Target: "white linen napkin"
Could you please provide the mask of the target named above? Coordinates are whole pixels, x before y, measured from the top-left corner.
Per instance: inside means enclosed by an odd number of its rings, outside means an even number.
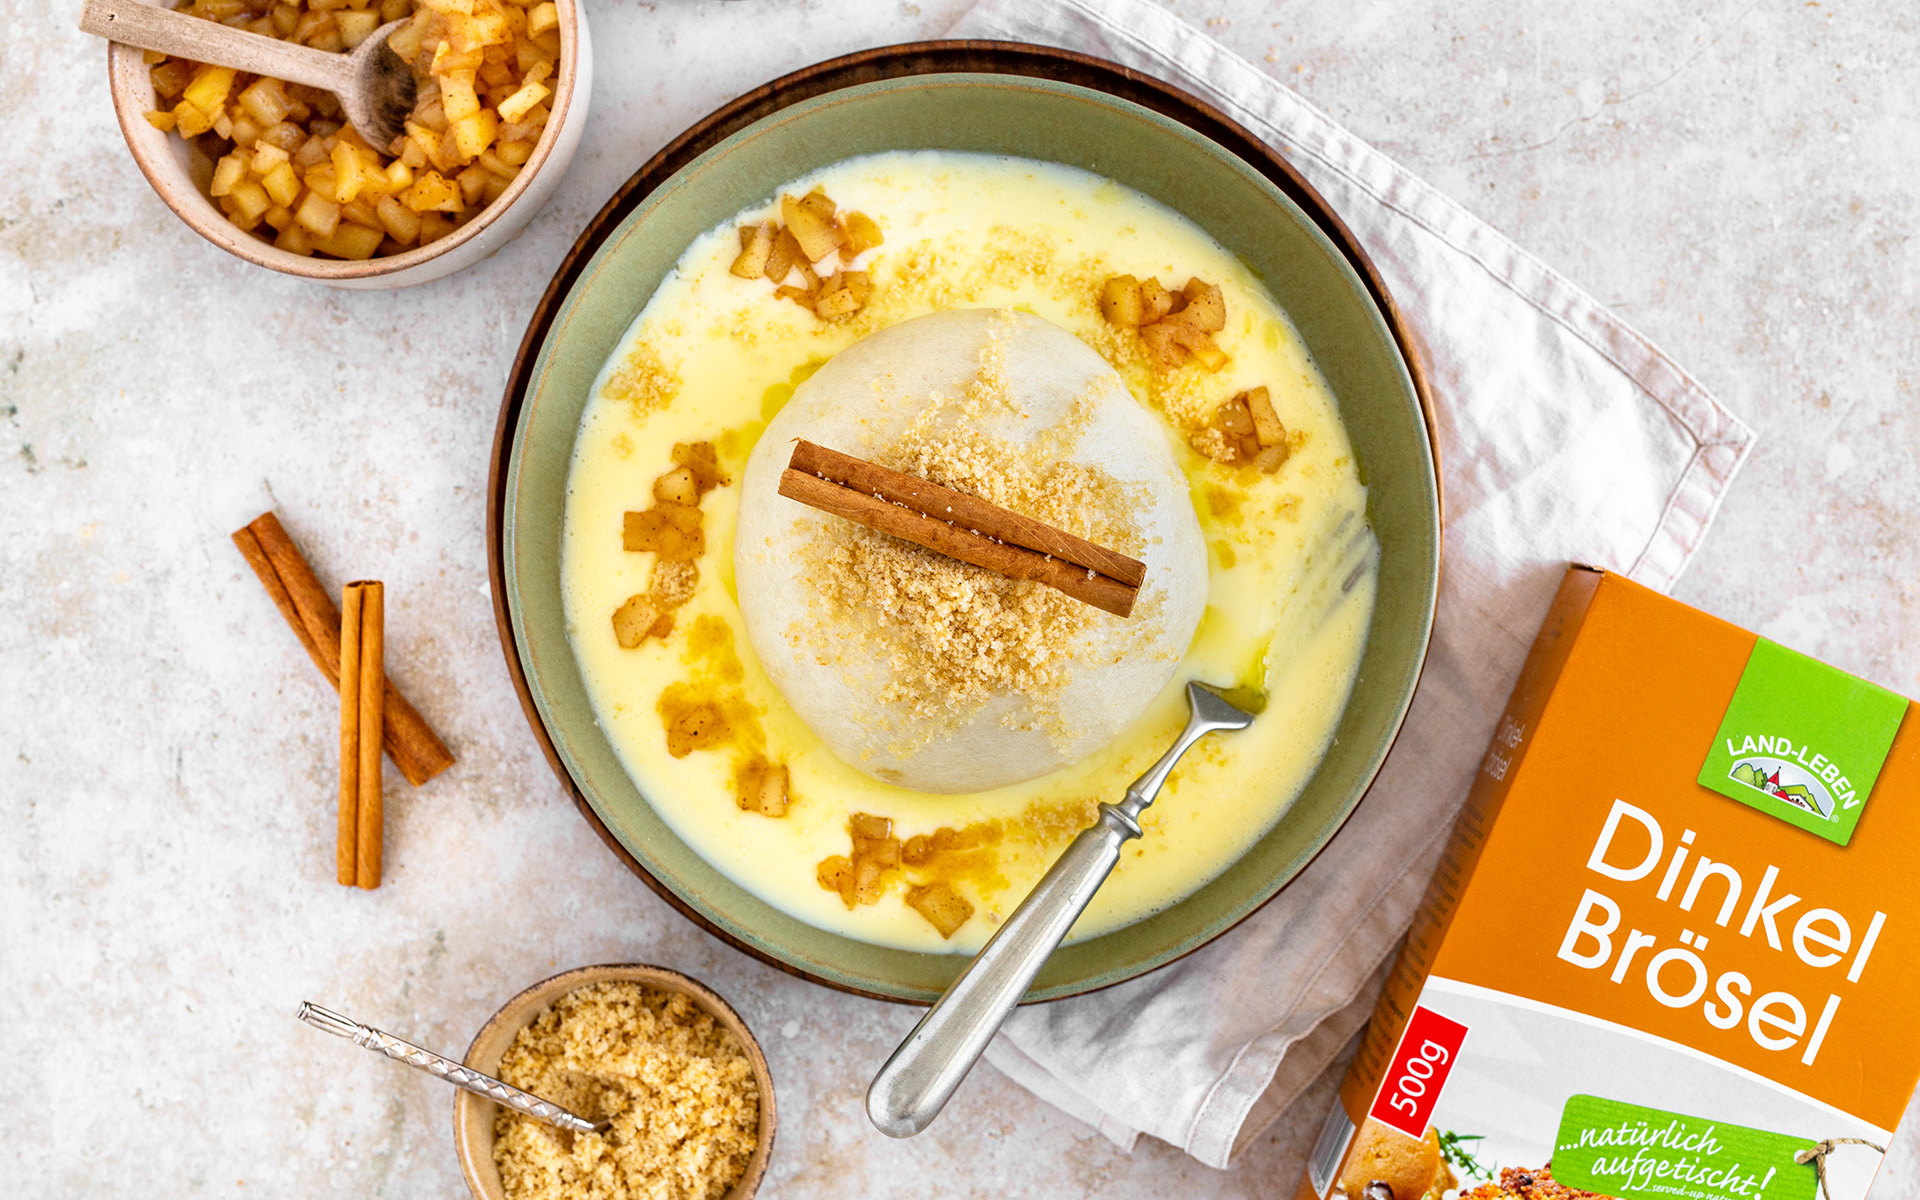
[[[1121,987],[1017,1012],[986,1054],[999,1070],[1127,1148],[1145,1131],[1222,1168],[1316,1079],[1365,1020],[1549,601],[1570,559],[1605,567],[1663,591],[1680,575],[1753,443],[1753,433],[1665,355],[1582,290],[1249,63],[1147,0],[985,0],[957,23],[951,36],[1036,42],[1093,53],[1171,82],[1207,100],[1281,151],[1344,219],[1374,260],[1424,352],[1436,403],[1446,516],[1440,598],[1430,656],[1403,731],[1378,780],[1342,832],[1286,890],[1241,926],[1191,957]]]

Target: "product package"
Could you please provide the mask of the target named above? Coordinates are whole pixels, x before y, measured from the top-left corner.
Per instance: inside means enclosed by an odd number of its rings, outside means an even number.
[[[1920,1072],[1920,725],[1905,699],[1613,575],[1579,566],[1569,571],[1521,674],[1440,865],[1313,1153],[1295,1200],[1526,1200],[1862,1200]]]

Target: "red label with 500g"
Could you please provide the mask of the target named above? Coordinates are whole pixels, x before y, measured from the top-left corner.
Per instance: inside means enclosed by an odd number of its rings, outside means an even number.
[[[1436,1103],[1466,1035],[1468,1027],[1417,1005],[1404,1031],[1370,1111],[1370,1116],[1417,1139],[1423,1137]]]

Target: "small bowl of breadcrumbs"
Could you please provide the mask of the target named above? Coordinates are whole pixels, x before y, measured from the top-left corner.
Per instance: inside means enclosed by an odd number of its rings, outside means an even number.
[[[621,964],[577,968],[541,982],[514,997],[482,1028],[467,1052],[465,1063],[590,1119],[612,1121],[605,1133],[577,1134],[547,1125],[463,1090],[455,1100],[455,1143],[468,1186],[477,1200],[745,1200],[756,1194],[768,1163],[778,1123],[772,1082],[762,1050],[738,1015],[718,995],[685,975],[652,965]]]

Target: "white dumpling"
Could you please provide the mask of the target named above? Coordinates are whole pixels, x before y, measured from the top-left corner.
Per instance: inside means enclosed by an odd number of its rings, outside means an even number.
[[[1103,747],[1136,720],[1177,669],[1206,605],[1206,551],[1183,474],[1157,420],[1137,403],[1106,362],[1072,334],[1030,313],[969,310],[934,314],[892,326],[845,349],[799,387],[762,435],[745,468],[735,551],[737,597],[749,639],[768,675],[803,721],[844,761],[884,781],[929,793],[977,792],[1044,775]],[[967,664],[923,662],[983,634],[975,628],[907,629],[902,608],[849,601],[848,555],[923,554],[776,493],[796,437],[877,462],[941,438],[1003,448],[1008,470],[1105,481],[1103,496],[1123,495],[1132,554],[1148,566],[1134,616],[1117,618],[1034,584],[1013,584],[942,558],[923,563],[927,572],[977,572],[1004,620],[1045,621],[1051,628],[1027,630],[1038,670],[1003,669],[1004,640],[988,642],[991,671],[968,673]],[[930,682],[958,666],[966,684],[946,694]]]

